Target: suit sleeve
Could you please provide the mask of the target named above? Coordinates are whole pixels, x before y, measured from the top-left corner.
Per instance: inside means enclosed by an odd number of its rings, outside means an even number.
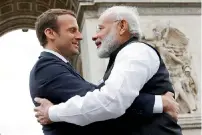
[[[148,94],[144,93],[140,93],[140,94],[135,100],[132,105],[133,107],[131,108],[136,108],[132,111],[138,115],[141,115],[145,117],[151,117],[153,115],[153,111],[155,100],[155,95]]]

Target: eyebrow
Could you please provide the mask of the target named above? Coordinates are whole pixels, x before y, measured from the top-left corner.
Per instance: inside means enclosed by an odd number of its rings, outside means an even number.
[[[75,26],[71,26],[66,29],[78,29],[80,28]]]
[[[100,24],[99,23],[98,27],[104,27],[104,25]]]

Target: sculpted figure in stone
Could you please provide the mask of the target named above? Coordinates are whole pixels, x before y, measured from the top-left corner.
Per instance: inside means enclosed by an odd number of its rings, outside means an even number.
[[[185,105],[188,110],[187,112],[190,113],[192,113],[192,103],[191,105],[186,91],[187,90],[191,90],[189,89],[185,89],[184,86],[185,83],[184,82],[188,81],[184,79],[184,76],[182,70],[178,69],[173,72],[171,72],[171,79],[175,92],[175,99],[177,100],[179,97],[183,103],[184,102]],[[187,113],[183,111],[182,111],[183,109],[181,111],[181,113]]]
[[[196,105],[195,98],[197,94],[196,90],[196,86],[193,80],[189,74],[183,70],[183,67],[185,67],[185,65],[190,65],[191,63],[191,59],[188,55],[187,51],[188,39],[182,32],[175,28],[169,26],[171,24],[165,25],[160,24],[153,28],[153,38],[146,38],[142,40],[148,42],[151,44],[158,50],[167,67],[169,71],[172,83],[175,90],[176,99],[185,105],[182,106],[187,109],[184,110],[182,107],[181,112],[182,113],[192,113],[192,111],[196,110]],[[192,91],[196,94],[193,95],[192,93],[192,95],[187,91]]]
[[[194,80],[192,76],[191,75],[191,70],[190,66],[185,66],[184,68],[183,66],[184,76],[184,81],[183,79],[182,84],[185,90],[188,97],[189,102],[191,105],[191,109],[192,111],[196,111],[197,109],[197,104],[196,99],[197,101],[197,93],[198,93],[196,85]]]
[[[144,39],[142,40],[150,41],[153,46],[157,49],[162,57],[162,58],[168,67],[169,67],[168,64],[174,65],[172,64],[178,64],[183,65],[184,63],[175,55],[175,51],[173,49],[174,44],[178,44],[177,43],[176,41],[172,41],[172,44],[169,44],[169,41],[173,39],[173,37],[171,35],[176,32],[172,32],[175,31],[175,28],[174,28],[167,26],[168,27],[160,25],[153,28],[153,31],[154,37],[149,39]]]

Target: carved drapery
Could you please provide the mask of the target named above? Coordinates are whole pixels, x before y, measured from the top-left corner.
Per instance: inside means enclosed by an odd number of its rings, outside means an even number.
[[[170,26],[170,21],[166,24],[152,22],[153,27],[151,29],[153,33],[153,37],[147,38],[148,37],[146,33],[143,34],[144,36],[143,40],[149,43],[155,47],[159,52],[162,58],[165,63],[168,70],[169,70],[171,82],[172,82],[174,90],[175,90],[175,97],[180,106],[181,113],[192,113],[196,111],[198,107],[197,106],[197,96],[198,90],[196,82],[194,78],[194,74],[195,74],[191,67],[192,63],[192,58],[189,53],[187,47],[189,44],[189,40],[186,36],[186,35],[176,28]]]

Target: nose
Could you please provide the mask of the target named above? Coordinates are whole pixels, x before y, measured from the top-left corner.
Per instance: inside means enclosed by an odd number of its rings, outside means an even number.
[[[94,35],[92,38],[93,41],[97,40],[97,35]]]
[[[83,38],[81,33],[79,31],[76,37],[77,40],[82,40]]]

